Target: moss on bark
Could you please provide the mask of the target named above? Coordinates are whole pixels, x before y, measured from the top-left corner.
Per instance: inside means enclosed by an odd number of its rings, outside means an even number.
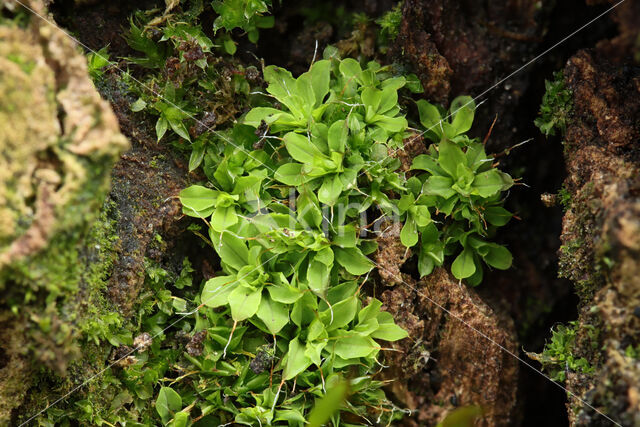
[[[0,95],[4,101],[0,104],[0,183],[0,317],[3,338],[0,343],[0,423],[9,423],[13,411],[22,404],[28,388],[38,380],[38,373],[53,371],[62,377],[68,373],[70,364],[81,357],[79,338],[87,327],[87,322],[112,312],[100,296],[104,287],[111,249],[115,243],[109,218],[97,216],[109,188],[110,172],[116,158],[128,145],[108,104],[100,98],[88,77],[85,57],[65,34],[34,16],[23,26],[4,18],[0,27]],[[43,3],[31,0],[28,5],[41,14],[45,13]],[[34,409],[45,401],[30,394]]]

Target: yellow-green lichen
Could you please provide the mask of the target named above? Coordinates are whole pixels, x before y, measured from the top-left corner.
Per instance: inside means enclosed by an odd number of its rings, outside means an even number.
[[[3,100],[0,109],[0,177],[0,269],[43,249],[56,230],[86,222],[84,215],[70,217],[67,207],[75,204],[82,211],[92,211],[101,205],[100,193],[86,194],[86,189],[107,188],[110,166],[115,157],[129,144],[119,132],[117,122],[107,103],[101,99],[88,78],[85,58],[64,34],[40,20],[34,20],[28,28],[22,29],[14,25],[0,26],[0,91]],[[39,10],[43,6],[35,1],[30,5]]]

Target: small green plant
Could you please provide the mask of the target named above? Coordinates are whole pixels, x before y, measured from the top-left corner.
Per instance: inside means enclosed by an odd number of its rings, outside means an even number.
[[[219,38],[223,45],[226,52],[232,55],[236,52],[236,46],[230,35],[231,31],[236,28],[242,29],[247,35],[249,40],[253,43],[257,43],[259,36],[259,29],[264,28],[271,28],[274,24],[274,16],[265,16],[271,6],[271,0],[264,1],[260,0],[217,0],[212,2],[212,6],[215,11],[219,15],[214,22],[214,30],[216,33],[221,29],[226,30],[225,34]]]
[[[449,113],[423,101],[418,105],[426,136],[434,142],[428,154],[415,158],[411,178],[399,172],[400,160],[388,154],[402,148],[409,126],[398,102],[398,91],[407,84],[404,77],[393,74],[393,69],[371,62],[364,68],[354,59],[339,60],[328,50],[327,57],[296,78],[282,68],[270,66],[263,71],[268,93],[221,139],[204,151],[204,172],[208,179],[207,185],[194,185],[179,193],[186,214],[207,221],[210,242],[220,258],[222,273],[205,283],[199,300],[207,307],[218,310],[220,325],[225,325],[226,339],[218,340],[221,361],[237,357],[236,333],[264,334],[259,346],[272,345],[270,383],[254,406],[239,409],[234,421],[249,420],[271,423],[279,420],[279,412],[292,410],[281,390],[294,390],[296,382],[310,388],[302,394],[322,390],[330,378],[350,378],[351,402],[368,402],[380,392],[371,376],[381,347],[379,340],[393,341],[407,336],[375,298],[363,303],[360,291],[375,266],[367,256],[376,248],[376,232],[361,215],[374,212],[404,222],[400,240],[409,248],[419,243],[420,274],[425,275],[444,262],[445,256],[458,253],[451,268],[455,276],[477,285],[482,277],[481,260],[496,268],[509,268],[512,259],[506,248],[486,240],[497,226],[505,224],[512,215],[502,207],[501,193],[514,184],[509,176],[497,170],[480,142],[465,135],[473,120],[474,103],[467,96],[454,100]],[[303,420],[311,406],[295,404],[295,420]],[[363,418],[365,413],[352,404],[341,408]],[[354,386],[353,378],[362,378],[363,389]]]
[[[555,72],[553,81],[545,80],[545,85],[546,91],[543,97],[542,104],[540,108],[539,117],[535,119],[534,124],[547,136],[552,136],[556,134],[556,130],[560,131],[561,135],[565,134],[567,125],[573,108],[573,101],[572,92],[566,87],[563,72]]]
[[[504,246],[485,241],[495,232],[496,227],[505,225],[513,215],[502,207],[503,202],[501,194],[515,184],[510,176],[494,167],[493,158],[485,153],[484,147],[478,140],[469,138],[465,133],[471,128],[475,107],[470,97],[458,97],[452,103],[448,113],[423,100],[418,102],[421,123],[427,129],[426,136],[434,143],[427,154],[416,156],[411,168],[428,172],[409,179],[406,185],[413,189],[418,205],[435,207],[435,212],[445,215],[445,222],[441,230],[430,224],[422,233],[422,245],[418,264],[421,276],[430,274],[434,266],[441,265],[445,254],[449,255],[457,252],[456,248],[461,246],[462,250],[452,263],[452,272],[457,279],[466,278],[470,284],[478,285],[484,276],[481,261],[497,269],[506,269],[511,266],[512,256]],[[407,247],[418,242],[414,239],[410,240],[413,233],[415,221],[407,221],[403,229],[403,242]],[[410,227],[410,231],[405,234],[405,227]]]
[[[381,16],[376,22],[380,27],[379,38],[379,42],[384,45],[387,45],[395,40],[398,36],[402,19],[402,8],[403,2],[400,1],[390,10]]]
[[[564,186],[559,189],[558,194],[559,201],[565,212],[569,210],[571,208],[572,200],[571,193],[567,190],[568,189]]]
[[[130,58],[133,62],[150,67],[160,67],[167,58],[167,46],[164,42],[171,40],[187,44],[182,46],[182,54],[198,55],[188,44],[193,43],[199,46],[203,53],[215,48],[230,55],[235,54],[237,47],[231,34],[234,29],[242,30],[251,43],[257,43],[259,36],[259,29],[274,27],[274,17],[266,15],[271,5],[271,0],[218,0],[205,3],[195,0],[187,0],[170,6],[174,13],[167,13],[155,18],[148,12],[138,12],[131,20],[127,41],[132,48],[145,54],[142,58]],[[216,16],[210,32],[205,30],[196,22],[204,12],[213,12]],[[215,44],[206,33],[214,36]],[[195,60],[204,61],[202,57]]]
[[[563,382],[566,378],[567,372],[579,372],[587,374],[592,373],[594,369],[584,357],[577,357],[573,354],[574,350],[579,326],[577,321],[571,321],[568,326],[560,325],[552,330],[552,334],[551,341],[546,344],[541,354],[529,354],[529,356],[542,363],[544,369],[548,371],[553,380]],[[590,330],[590,337],[592,344],[596,342],[595,329],[586,325],[585,327]]]
[[[243,65],[233,58],[223,58],[215,54],[218,47],[213,40],[213,32],[205,32],[198,22],[198,18],[203,12],[205,6],[198,7],[196,2],[188,2],[190,9],[153,19],[154,14],[139,12],[131,18],[130,29],[126,37],[130,46],[143,55],[127,58],[127,62],[147,69],[141,82],[126,73],[121,78],[128,83],[131,93],[139,98],[130,106],[133,112],[143,112],[156,116],[156,134],[159,141],[171,130],[168,136],[179,135],[179,140],[166,138],[179,149],[186,149],[194,153],[190,169],[196,169],[204,159],[204,152],[211,139],[211,129],[234,119],[247,105],[252,86],[259,82],[260,75],[256,67]],[[218,38],[225,35],[224,29],[219,29]]]
[[[90,77],[94,80],[98,79],[104,75],[104,68],[111,64],[109,60],[109,54],[106,46],[96,52],[92,52],[87,55],[88,69]]]
[[[640,358],[640,345],[635,346],[635,347],[631,345],[628,345],[625,350],[625,356],[626,356],[633,359],[639,360]]]

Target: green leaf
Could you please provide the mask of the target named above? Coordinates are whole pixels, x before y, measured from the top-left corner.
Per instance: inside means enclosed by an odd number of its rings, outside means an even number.
[[[302,172],[303,165],[298,163],[288,163],[279,167],[276,171],[274,177],[276,180],[284,184],[292,186],[300,186],[305,182],[305,178]]]
[[[290,72],[282,68],[274,66],[269,66],[265,68],[263,73],[265,81],[269,82],[269,85],[266,90],[273,95],[295,115],[299,115],[301,113],[294,99],[294,94],[296,82]]]
[[[466,165],[466,159],[465,155],[458,145],[448,140],[443,140],[438,147],[439,152],[438,161],[439,165],[446,171],[449,176],[457,178],[458,164]]]
[[[169,420],[172,413],[179,411],[182,407],[182,399],[180,395],[170,387],[162,387],[159,392],[156,402],[156,410],[162,419],[165,424]]]
[[[325,177],[321,186],[318,192],[318,200],[323,203],[329,206],[334,206],[342,193],[343,187],[342,183],[337,173],[333,175]]]
[[[365,119],[367,122],[371,121],[378,112],[382,99],[383,92],[377,89],[370,87],[366,87],[361,94],[361,98],[362,102],[365,106],[366,110],[366,114]]]
[[[343,327],[349,324],[356,316],[358,305],[357,295],[354,295],[334,305],[330,308],[321,313],[321,317],[327,326],[327,331],[332,331]]]
[[[353,333],[337,340],[333,349],[336,355],[344,359],[351,359],[355,358],[366,357],[377,351],[379,348],[377,344],[370,337],[366,337]]]
[[[382,302],[376,298],[372,298],[369,303],[366,307],[362,308],[358,314],[358,319],[359,323],[363,323],[370,319],[377,317],[380,312],[380,308],[382,307]]]
[[[420,81],[416,75],[414,74],[410,74],[406,76],[406,83],[405,87],[410,91],[413,93],[424,93],[424,89]]]
[[[307,342],[305,351],[305,355],[312,361],[312,363],[319,367],[321,366],[322,362],[321,354],[323,350],[327,343],[326,340],[321,342]]]
[[[503,246],[495,244],[491,244],[489,247],[489,251],[483,258],[486,263],[491,266],[501,270],[505,270],[510,268],[512,264],[512,256],[509,250]]]
[[[402,244],[408,248],[409,248],[417,244],[418,240],[418,235],[415,222],[414,222],[413,218],[409,218],[405,223],[401,231],[400,236]]]
[[[257,317],[264,322],[270,332],[275,335],[289,322],[289,314],[287,305],[274,301],[268,296],[263,296],[257,313]]]
[[[483,165],[488,163],[492,160],[487,157],[483,145],[479,143],[473,143],[469,145],[465,154],[466,159],[466,163],[472,171],[476,171]]]
[[[411,209],[412,215],[418,227],[425,227],[432,222],[431,219],[431,215],[428,207],[424,205],[416,205]]]
[[[296,79],[295,86],[295,95],[301,98],[302,103],[299,105],[300,111],[304,113],[304,115],[309,115],[313,109],[313,108],[316,103],[315,94],[313,90],[312,83],[312,78],[310,73],[306,72],[301,75]]]
[[[284,410],[276,410],[276,414],[274,421],[286,421],[290,422],[289,424],[293,423],[293,425],[297,425],[294,423],[301,423],[303,424],[307,422],[305,418],[300,411],[293,409],[286,409]]]
[[[334,250],[336,261],[346,269],[350,274],[359,275],[365,274],[373,268],[373,263],[365,256],[362,253],[358,248],[336,248]]]
[[[232,318],[236,321],[241,321],[251,317],[257,312],[261,302],[262,297],[261,294],[261,289],[255,290],[245,285],[239,286],[230,293],[228,297],[229,305],[231,309]]]
[[[267,289],[272,299],[275,301],[286,304],[292,304],[301,298],[304,294],[299,290],[289,285],[283,286],[274,286],[268,286]]]
[[[296,201],[296,211],[298,220],[306,227],[311,228],[318,228],[322,223],[322,211],[319,206],[317,197],[314,192],[309,190],[305,187],[303,187]]]
[[[443,176],[436,175],[429,177],[427,181],[423,184],[423,190],[424,194],[429,195],[435,195],[440,196],[447,199],[457,193],[452,189],[453,181],[451,178]]]
[[[170,118],[169,117],[168,122],[173,131],[177,134],[184,139],[188,140],[186,141],[191,141],[191,140],[190,136],[186,127],[182,121],[182,119],[177,119],[175,120]]]
[[[312,64],[310,72],[311,76],[311,82],[315,97],[316,103],[322,102],[329,91],[331,61],[327,60],[320,60]]]
[[[255,107],[246,114],[242,123],[253,127],[258,128],[263,120],[268,124],[272,124],[282,117],[287,117],[291,120],[293,120],[293,116],[286,112],[270,107]]]
[[[380,88],[385,89],[390,88],[396,91],[405,86],[405,85],[407,81],[404,76],[399,76],[395,77],[387,78],[383,80],[382,80]],[[396,103],[397,105],[397,100]]]
[[[343,248],[352,248],[356,247],[357,242],[357,238],[355,226],[352,224],[348,224],[346,225],[337,227],[336,231],[337,231],[336,235],[332,239],[333,244],[337,245]]]
[[[228,207],[224,207],[216,208],[211,218],[211,225],[214,230],[220,232],[226,230],[238,222],[238,218],[234,206],[230,206]]]
[[[434,132],[438,135],[442,135],[441,124],[440,125],[441,116],[440,112],[436,106],[430,103],[425,100],[418,100],[417,103],[421,123],[426,129],[428,131],[430,130]]]
[[[457,408],[447,414],[443,421],[435,427],[468,427],[476,425],[478,420],[483,414],[482,407],[475,405],[471,406],[466,406]]]
[[[424,170],[434,175],[440,175],[444,176],[446,173],[437,163],[435,159],[430,156],[425,154],[421,154],[414,159],[412,163],[411,170]]]
[[[349,384],[345,381],[341,380],[331,386],[333,387],[328,388],[326,395],[321,399],[316,401],[315,405],[309,416],[308,427],[320,427],[326,424],[330,419],[341,407],[348,397],[349,389]]]
[[[345,149],[346,142],[348,134],[348,128],[345,120],[340,120],[333,123],[330,127],[328,133],[328,144],[330,149],[337,152],[344,153]]]
[[[495,169],[490,170],[476,175],[472,185],[472,187],[478,195],[486,198],[492,196],[501,190],[504,184],[502,177],[499,171]]]
[[[334,259],[334,254],[331,248],[327,247],[324,247],[324,248],[315,253],[314,260],[318,261],[322,263],[328,267],[331,267],[333,263]]]
[[[508,211],[502,207],[498,206],[492,206],[484,209],[484,218],[491,224],[495,226],[502,226],[509,222],[509,221],[513,215]]]
[[[249,254],[248,248],[243,240],[226,232],[219,233],[212,229],[211,228],[209,233],[215,249],[223,262],[237,270],[239,270],[248,264]]]
[[[458,135],[467,132],[471,127],[473,122],[475,111],[475,101],[469,96],[459,96],[451,102],[450,110],[452,115],[452,119],[451,124]]]
[[[336,304],[343,300],[347,299],[357,292],[358,286],[357,282],[353,281],[348,281],[331,287],[327,294],[327,300],[329,304]]]
[[[482,265],[480,261],[477,257],[474,257],[474,261],[476,266],[476,270],[474,274],[468,278],[466,279],[467,283],[471,286],[476,286],[480,284],[482,280],[483,276],[483,270]]]
[[[379,325],[377,330],[371,334],[371,338],[379,339],[392,342],[392,341],[396,341],[407,337],[408,335],[407,331],[396,325],[393,318],[391,314],[387,312],[380,312],[377,317],[378,323]]]
[[[329,277],[330,267],[324,263],[314,258],[314,259],[310,261],[307,271],[307,279],[309,286],[312,291],[318,295],[324,295],[329,285]]]
[[[312,321],[308,327],[307,341],[314,341],[323,340],[328,338],[328,334],[323,323],[318,316]]]
[[[147,103],[141,98],[140,98],[130,105],[132,106],[130,107],[133,112],[139,112],[145,109],[147,105]]]
[[[157,120],[155,130],[156,130],[157,140],[158,142],[164,136],[168,128],[169,124],[167,120],[164,116],[162,116]]]
[[[359,63],[354,59],[350,58],[346,58],[340,62],[339,69],[342,75],[348,78],[354,78],[360,76],[362,70]]]
[[[285,380],[290,380],[308,368],[312,362],[310,358],[306,356],[305,351],[306,350],[304,346],[300,344],[297,336],[289,342],[289,348],[286,357],[287,359],[283,374]]]
[[[418,261],[418,270],[421,278],[422,278],[432,273],[435,267],[435,263],[433,258],[429,256],[425,250],[421,250],[419,254]]]
[[[373,120],[376,125],[390,133],[401,132],[407,128],[408,124],[406,119],[402,116],[396,117],[390,117],[386,115],[376,115]]]
[[[454,276],[458,279],[463,279],[471,276],[475,273],[476,269],[473,257],[473,252],[470,248],[466,248],[457,256],[452,265],[452,272]]]
[[[189,161],[189,172],[191,172],[199,167],[203,160],[205,152],[205,145],[202,139],[197,139],[192,145],[192,150]]]
[[[171,427],[186,427],[188,423],[189,418],[189,414],[186,412],[181,412],[183,411],[176,413],[173,420],[171,424]]]
[[[382,90],[381,95],[380,103],[378,109],[378,114],[382,114],[386,113],[394,107],[398,105],[398,98],[397,89],[391,87],[387,87]]]
[[[234,55],[237,49],[237,47],[234,41],[229,37],[223,40],[223,45],[225,52],[226,52],[230,55]]]
[[[293,132],[289,132],[284,137],[285,146],[292,158],[301,163],[311,164],[314,160],[314,156],[325,157],[308,138],[302,135]]]
[[[310,292],[304,292],[302,297],[294,303],[294,305],[290,315],[291,320],[297,325],[301,327],[311,323],[316,318],[317,302],[317,297]]]
[[[213,212],[219,191],[214,190],[198,185],[193,185],[182,190],[179,194],[179,198],[184,208],[184,213],[191,216],[206,218]]]

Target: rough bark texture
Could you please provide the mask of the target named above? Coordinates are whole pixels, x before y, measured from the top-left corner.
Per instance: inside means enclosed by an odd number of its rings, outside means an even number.
[[[417,0],[408,0],[403,3],[403,20],[393,55],[409,65],[422,81],[427,99],[446,103],[460,94],[481,95],[501,79],[508,76],[530,59],[541,41],[544,30],[539,2],[533,0],[498,2],[483,2],[452,0],[440,0],[432,2]],[[485,105],[478,110],[477,129],[486,133],[495,115],[499,117],[491,143],[492,147],[503,149],[513,145],[512,136],[520,124],[514,107],[520,103],[528,87],[531,77],[528,73],[518,73],[493,90]]]
[[[577,352],[585,356],[597,368],[593,375],[570,375],[566,385],[582,398],[621,424],[631,426],[640,424],[640,365],[637,360],[624,354],[628,346],[637,347],[640,341],[640,239],[640,149],[638,145],[640,134],[640,73],[637,68],[623,67],[615,63],[619,55],[609,55],[614,42],[605,44],[606,49],[579,52],[569,60],[564,70],[568,87],[573,90],[574,106],[573,117],[567,131],[565,149],[568,176],[564,184],[571,195],[571,203],[563,221],[561,260],[562,272],[576,282],[581,299],[580,330],[596,325],[599,329],[599,345],[594,348],[583,338]],[[607,421],[577,400],[571,399],[568,410],[573,425],[609,425]]]
[[[389,387],[395,398],[414,413],[405,419],[405,425],[435,425],[458,406],[480,405],[484,415],[479,425],[488,426],[512,425],[518,417],[516,410],[518,374],[518,362],[512,355],[518,353],[516,332],[513,322],[505,310],[495,311],[472,289],[453,278],[445,269],[439,268],[419,282],[400,270],[411,254],[399,241],[400,224],[383,227],[384,231],[378,239],[379,249],[375,256],[378,267],[377,271],[384,284],[394,288],[383,291],[380,297],[384,304],[383,308],[393,314],[398,324],[409,332],[410,339],[395,345],[397,352],[387,356],[387,362],[392,368],[384,375],[393,382]],[[407,144],[415,143],[408,139]]]
[[[487,426],[500,426],[513,425],[516,421],[516,398],[518,375],[518,361],[504,350],[517,354],[517,340],[514,325],[509,317],[490,308],[473,289],[461,284],[441,267],[422,281],[416,281],[407,275],[403,275],[403,282],[391,290],[384,291],[381,296],[385,309],[394,314],[400,325],[410,331],[411,341],[404,343],[390,361],[394,369],[387,374],[395,379],[390,388],[396,398],[404,403],[415,413],[405,420],[405,425],[435,425],[448,413],[459,406],[480,405],[483,409],[484,416],[478,425]]]

